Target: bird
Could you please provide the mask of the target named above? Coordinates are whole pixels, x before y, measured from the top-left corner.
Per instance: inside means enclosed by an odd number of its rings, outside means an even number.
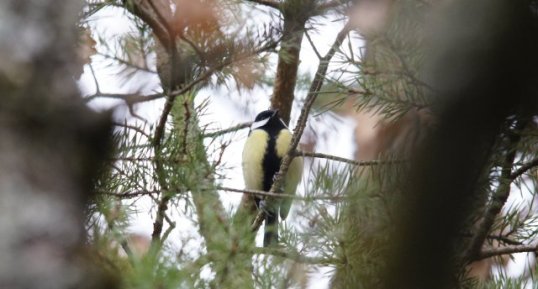
[[[242,154],[242,167],[246,190],[259,190],[268,192],[273,184],[275,175],[279,170],[283,158],[287,153],[291,144],[292,134],[278,114],[278,110],[266,110],[259,113],[252,124]],[[264,238],[263,243],[264,247],[273,246],[278,244],[278,229],[279,215],[282,220],[286,219],[290,210],[292,198],[282,198],[268,199],[264,200],[256,195],[255,200],[257,208],[265,212]],[[301,157],[295,157],[291,162],[288,170],[284,178],[282,187],[277,192],[291,195],[295,194],[298,185],[302,177],[303,165],[303,161]]]

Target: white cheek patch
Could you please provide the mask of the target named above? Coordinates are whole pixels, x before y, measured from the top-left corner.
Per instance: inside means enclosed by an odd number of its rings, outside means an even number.
[[[253,130],[261,127],[268,123],[269,119],[268,117],[267,119],[265,119],[252,123],[251,128],[251,130]]]

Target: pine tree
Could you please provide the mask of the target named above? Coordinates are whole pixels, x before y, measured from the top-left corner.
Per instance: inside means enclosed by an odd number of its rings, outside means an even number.
[[[149,75],[160,81],[158,93],[103,93],[96,77],[96,93],[85,98],[88,102],[107,97],[123,101],[133,118],[118,122],[114,131],[115,151],[94,187],[97,197],[87,205],[87,227],[89,242],[99,250],[99,264],[119,279],[124,288],[308,288],[309,272],[324,268],[332,269],[330,286],[334,288],[498,288],[526,283],[529,274],[513,281],[502,275],[479,284],[467,270],[481,260],[492,257],[501,266],[507,253],[536,252],[533,198],[524,205],[509,207],[508,196],[520,193],[534,196],[536,177],[536,102],[532,96],[535,58],[534,3],[474,2],[454,1],[445,7],[431,1],[335,1],[297,0],[275,1],[159,0],[87,1],[80,26],[90,30],[96,17],[105,12],[123,13],[134,29],[114,41],[91,31],[99,46],[96,55],[120,68],[120,76],[127,80]],[[221,177],[227,173],[221,159],[235,133],[248,127],[248,123],[217,131],[208,131],[204,121],[207,102],[201,100],[201,93],[211,88],[229,92],[248,92],[263,86],[272,91],[271,106],[279,109],[285,121],[294,127],[294,143],[269,193],[222,187]],[[283,224],[281,248],[258,248],[253,241],[265,214],[254,205],[254,195],[274,198],[289,161],[298,154],[309,158],[308,177],[302,196],[295,197],[295,223]],[[303,132],[314,139],[315,114],[322,114],[328,123],[333,113],[372,114],[378,120],[373,141],[358,140],[358,160],[350,160],[308,151],[297,146]],[[145,249],[137,249],[136,237],[127,231],[136,210],[144,201],[152,204],[153,233]],[[311,37],[320,24],[331,19],[341,19],[342,27],[324,54]],[[303,42],[312,45],[319,59],[313,78],[298,73]],[[138,107],[156,99],[164,102],[157,119],[149,123],[136,113]],[[241,204],[231,210],[225,207],[221,194],[230,189],[242,194]],[[178,240],[170,240],[173,231],[195,228]],[[251,16],[269,17],[269,25],[248,21]],[[367,154],[361,151],[362,143],[374,148]],[[358,47],[357,40],[365,41],[364,50]],[[368,12],[381,17],[368,20]],[[202,243],[189,244],[191,238]]]

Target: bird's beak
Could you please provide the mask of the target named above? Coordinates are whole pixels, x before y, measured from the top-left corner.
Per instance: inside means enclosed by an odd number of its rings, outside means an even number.
[[[277,109],[275,109],[273,115],[270,117],[272,118],[276,116],[278,116],[278,114],[279,110]]]

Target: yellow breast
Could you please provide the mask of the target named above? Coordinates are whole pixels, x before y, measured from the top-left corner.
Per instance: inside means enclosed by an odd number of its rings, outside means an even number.
[[[252,131],[247,139],[243,150],[242,159],[242,165],[245,184],[245,189],[262,190],[263,188],[263,171],[262,164],[267,146],[269,135],[263,130],[256,129]]]

